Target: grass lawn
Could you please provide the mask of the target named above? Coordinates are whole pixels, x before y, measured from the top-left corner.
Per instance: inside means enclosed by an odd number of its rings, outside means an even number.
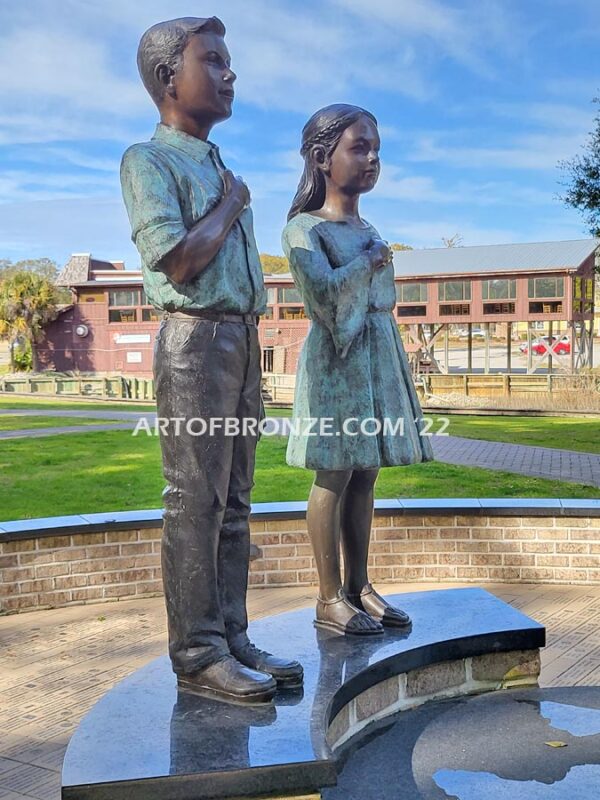
[[[26,429],[38,429],[54,427],[73,426],[83,426],[97,424],[113,424],[118,420],[95,419],[76,417],[30,416],[8,415],[0,415],[0,432],[21,430]]]
[[[145,411],[156,411],[155,404],[137,404],[118,402],[100,401],[90,402],[92,401],[62,400],[52,397],[31,397],[13,396],[9,393],[0,393],[0,409],[31,410],[74,410],[83,411],[88,410]]]
[[[451,435],[480,439],[575,450],[600,454],[600,425],[598,419],[574,417],[485,416],[448,414],[449,424],[445,431]],[[89,410],[156,411],[153,404],[130,404],[126,403],[62,401],[54,398],[13,398],[6,394],[0,394],[0,408],[64,410]],[[291,417],[291,409],[268,407],[267,416]],[[434,433],[440,430],[442,425],[440,418],[443,414],[424,414],[432,419],[430,431]]]
[[[31,410],[73,410],[84,411],[88,410],[125,411],[137,411],[141,412],[157,410],[155,404],[140,403],[136,404],[123,402],[95,401],[60,400],[53,397],[12,397],[10,393],[0,393],[0,409]],[[291,408],[274,408],[268,407],[266,411],[268,416],[275,416],[284,417],[291,416]]]
[[[127,431],[105,431],[0,442],[0,520],[70,514],[160,507],[163,485],[158,438],[141,435],[134,437]],[[437,497],[530,497],[599,498],[600,490],[593,487],[523,476],[511,473],[430,462],[416,466],[382,469],[375,492],[379,498],[402,497],[418,498]],[[258,446],[253,501],[262,502],[306,499],[312,482],[313,472],[289,467],[285,464],[286,440],[280,437],[264,437]]]
[[[445,430],[448,434],[463,437],[512,443],[573,450],[600,454],[600,420],[592,418],[508,416],[485,416],[447,415],[450,422]],[[438,418],[444,414],[430,415],[433,419],[430,431],[436,433],[442,425]]]

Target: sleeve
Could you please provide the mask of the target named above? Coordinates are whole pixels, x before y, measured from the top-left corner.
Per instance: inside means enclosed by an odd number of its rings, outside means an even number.
[[[176,181],[171,171],[150,148],[135,145],[126,151],[122,159],[120,173],[122,192],[132,231],[131,237],[139,252],[144,266],[151,270],[158,270],[161,259],[177,245],[186,235],[188,231],[183,221],[179,200]]]
[[[293,277],[311,314],[318,318],[328,329],[332,336],[336,352],[341,358],[345,358],[353,341],[363,328],[368,310],[372,270],[369,257],[365,251],[343,266],[332,268],[315,229],[292,223],[284,229],[282,240],[284,251],[289,261]]]

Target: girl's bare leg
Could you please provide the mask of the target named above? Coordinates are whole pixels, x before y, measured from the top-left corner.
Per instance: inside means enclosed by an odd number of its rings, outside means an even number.
[[[345,567],[344,588],[348,595],[358,595],[368,582],[367,568],[374,500],[374,488],[379,469],[355,470],[347,484],[342,501],[341,516],[341,533]]]
[[[307,512],[307,528],[312,545],[319,577],[320,591],[317,607],[317,624],[349,633],[379,633],[382,627],[367,614],[359,610],[347,601],[342,587],[339,550],[340,542],[340,514],[342,497],[352,475],[351,471],[320,471],[316,473],[315,480],[309,496]]]
[[[344,588],[348,598],[354,606],[365,611],[384,625],[395,627],[404,627],[411,623],[405,612],[392,606],[373,589],[368,579],[368,558],[374,502],[374,487],[378,474],[378,469],[354,471],[346,487],[342,501],[341,514],[341,537],[344,556],[345,571]]]

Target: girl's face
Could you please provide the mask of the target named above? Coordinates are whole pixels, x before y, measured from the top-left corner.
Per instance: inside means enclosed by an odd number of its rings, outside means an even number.
[[[373,189],[378,179],[380,170],[380,162],[379,158],[380,142],[377,126],[369,117],[363,115],[349,127],[345,129],[337,145],[328,160],[329,180],[339,188],[350,194],[364,193]]]

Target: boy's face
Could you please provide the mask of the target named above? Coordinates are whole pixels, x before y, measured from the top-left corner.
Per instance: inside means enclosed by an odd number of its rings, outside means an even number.
[[[231,116],[234,96],[233,84],[236,77],[230,66],[230,55],[222,37],[214,33],[200,33],[192,36],[182,54],[182,65],[172,79],[176,90],[176,104],[190,116],[215,121],[224,120]]]

